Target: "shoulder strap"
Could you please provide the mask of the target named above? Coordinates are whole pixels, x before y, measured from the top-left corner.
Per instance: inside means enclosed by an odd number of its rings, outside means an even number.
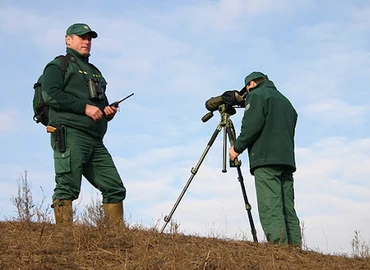
[[[71,55],[67,53],[66,55],[60,55],[55,57],[55,59],[60,58],[61,60],[61,69],[63,76],[64,77],[69,65],[69,61],[76,62],[76,59]]]
[[[94,65],[91,63],[88,64],[90,65],[101,75],[102,75],[101,71]]]
[[[57,57],[63,57],[62,59],[62,63],[61,67],[63,72],[63,59],[67,58],[68,59],[72,62],[76,64],[78,68],[80,68],[82,70],[81,66],[79,65],[77,60],[74,56],[67,53],[65,56],[63,55]],[[88,66],[89,65],[95,69],[100,75],[102,75],[101,71],[94,65],[92,63],[88,62]],[[84,72],[83,74],[86,80],[86,78]],[[67,68],[68,66],[68,60],[67,62]]]
[[[64,76],[68,68],[70,57],[68,55],[67,53],[67,55],[61,58],[61,70],[63,74]]]

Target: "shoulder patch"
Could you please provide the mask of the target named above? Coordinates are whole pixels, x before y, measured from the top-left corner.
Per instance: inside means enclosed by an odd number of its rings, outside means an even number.
[[[250,103],[248,103],[245,108],[245,112],[246,111],[250,108]]]

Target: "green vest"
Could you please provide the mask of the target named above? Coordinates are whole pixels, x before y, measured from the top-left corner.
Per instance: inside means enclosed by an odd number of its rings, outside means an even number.
[[[252,175],[255,168],[263,166],[276,165],[285,165],[293,167],[294,171],[296,169],[294,149],[294,138],[297,119],[297,113],[288,99],[278,91],[272,81],[267,80],[260,83],[246,96],[244,116],[243,116],[240,134],[235,142],[234,148],[236,152],[241,153],[248,148],[250,171]]]
[[[73,59],[69,61],[69,65],[64,78],[60,68],[61,63],[60,59],[56,59],[48,63],[44,70],[42,84],[43,97],[45,101],[49,106],[49,125],[55,126],[59,124],[63,124],[83,131],[98,139],[103,139],[107,129],[107,120],[104,116],[100,121],[95,122],[85,114],[85,108],[86,104],[94,105],[102,110],[109,104],[105,92],[107,83],[98,69],[88,62],[88,58],[81,55],[74,50],[67,48],[67,53],[71,55]],[[103,94],[98,98],[91,99],[88,83],[93,78],[101,88]]]

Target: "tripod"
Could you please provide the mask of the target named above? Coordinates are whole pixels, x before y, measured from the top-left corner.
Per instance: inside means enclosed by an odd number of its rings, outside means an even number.
[[[165,224],[162,226],[161,233],[162,233],[170,220],[194,177],[198,171],[204,159],[214,142],[221,130],[223,130],[223,159],[222,172],[225,173],[227,172],[226,167],[227,143],[226,137],[228,136],[229,140],[231,146],[233,146],[236,139],[235,131],[234,126],[230,118],[230,114],[235,112],[235,108],[225,104],[219,105],[219,111],[221,116],[221,120],[208,143],[196,166],[191,169],[191,175],[182,191],[169,214],[164,217]],[[238,175],[238,179],[240,184],[245,205],[249,221],[254,242],[258,242],[255,228],[251,212],[251,206],[248,200],[246,190],[244,185],[244,181],[241,170],[241,163],[237,158],[233,161],[230,160],[230,167],[236,167]],[[211,115],[206,121],[213,116],[212,112]]]

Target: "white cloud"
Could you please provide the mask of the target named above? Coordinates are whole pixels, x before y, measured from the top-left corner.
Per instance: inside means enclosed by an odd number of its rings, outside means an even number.
[[[0,15],[1,21],[0,25],[2,32],[10,34],[14,34],[25,33],[28,31],[34,31],[35,26],[41,23],[41,18],[29,12],[25,9],[12,7],[2,7],[0,11]],[[22,18],[22,20],[19,19]]]
[[[0,112],[0,132],[4,133],[2,134],[8,133],[12,131],[17,128],[16,124],[19,117],[19,113],[16,111],[12,109],[11,109],[4,111]]]
[[[351,251],[350,243],[356,230],[361,231],[366,241],[370,236],[370,232],[367,225],[370,221],[370,216],[364,213],[369,207],[370,185],[367,180],[370,170],[370,159],[368,155],[370,148],[370,139],[349,140],[344,138],[327,138],[306,148],[297,149],[298,170],[295,176],[296,182],[296,203],[301,218],[305,223],[307,229],[306,234],[307,244],[312,247],[318,245],[322,248],[329,244],[326,251],[347,252]]]
[[[308,104],[300,110],[309,118],[315,119],[318,125],[322,125],[326,127],[326,128],[335,127],[346,125],[346,128],[359,126],[365,124],[370,114],[370,106],[366,104],[362,105],[353,105],[346,103],[340,99],[335,98],[331,99],[319,100],[314,103]]]

